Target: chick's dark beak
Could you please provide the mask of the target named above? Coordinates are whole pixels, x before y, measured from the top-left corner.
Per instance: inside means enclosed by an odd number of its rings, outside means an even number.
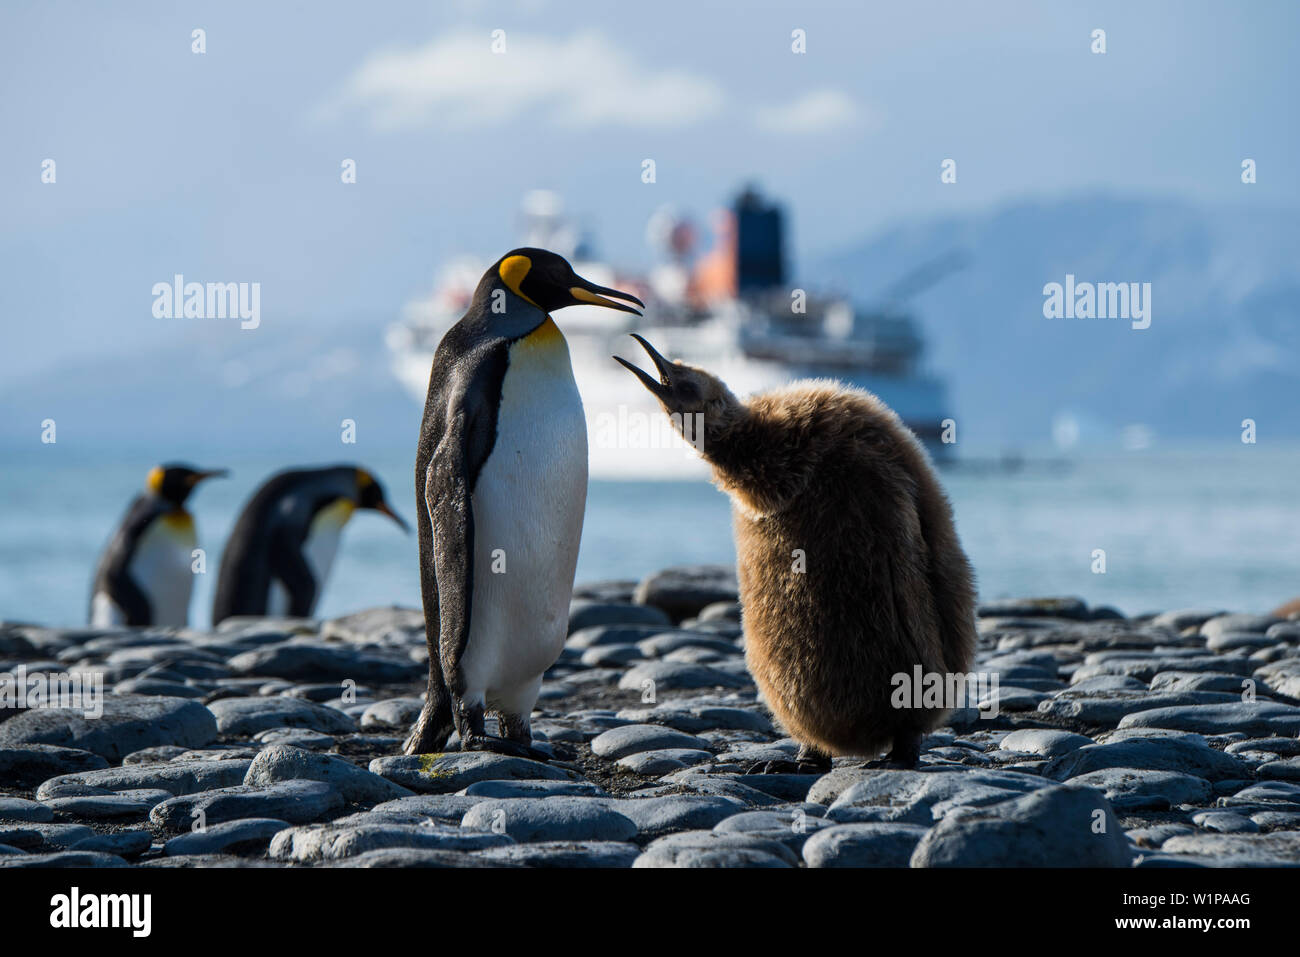
[[[406,533],[410,535],[410,528],[406,521],[390,508],[386,502],[381,501],[372,507],[377,511],[389,517]]]
[[[575,276],[576,283],[569,288],[569,292],[574,300],[574,304],[586,303],[631,313],[635,315],[641,315],[640,309],[644,309],[644,303],[636,297],[628,293],[591,283],[580,277]],[[622,302],[617,302],[613,299],[618,299],[635,304],[635,308]]]
[[[641,336],[634,333],[632,335],[640,344],[649,356],[659,375],[659,381],[625,359],[615,356],[613,358],[634,374],[651,393],[661,399],[669,395],[672,389],[672,363],[660,354]]]

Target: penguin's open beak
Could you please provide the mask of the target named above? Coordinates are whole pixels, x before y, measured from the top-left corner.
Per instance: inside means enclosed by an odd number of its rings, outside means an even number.
[[[397,524],[408,534],[410,534],[410,528],[406,521],[390,508],[386,502],[381,501],[373,507],[375,510],[389,517]]]
[[[639,335],[632,333],[633,338],[637,340],[652,360],[660,377],[659,381],[628,361],[618,356],[612,357],[633,373],[652,394],[661,399],[666,397],[672,391],[672,363],[656,351],[648,341]]]
[[[569,288],[569,292],[574,300],[574,304],[587,303],[639,315],[643,314],[638,310],[645,308],[644,303],[636,297],[628,293],[594,284],[575,276],[577,283]],[[637,308],[606,297],[612,297],[634,303]]]

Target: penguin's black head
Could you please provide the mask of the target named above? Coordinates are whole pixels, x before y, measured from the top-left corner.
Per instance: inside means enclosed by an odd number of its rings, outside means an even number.
[[[578,276],[562,256],[541,248],[526,247],[513,250],[491,267],[486,278],[499,279],[513,292],[537,306],[546,313],[568,306],[590,304],[641,315],[637,307],[644,308],[644,303],[631,294],[594,284]],[[613,299],[634,303],[634,307]]]
[[[177,506],[182,506],[199,482],[209,478],[225,476],[229,473],[225,469],[213,470],[197,470],[187,465],[171,463],[154,467],[147,476],[146,486],[149,492]]]
[[[389,517],[405,531],[410,532],[409,526],[386,502],[382,486],[372,474],[364,469],[356,468],[357,490],[356,504],[358,508],[375,510]]]

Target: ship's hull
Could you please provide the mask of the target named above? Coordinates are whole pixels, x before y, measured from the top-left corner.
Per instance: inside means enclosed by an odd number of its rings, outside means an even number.
[[[649,393],[610,357],[617,352],[631,358],[638,350],[625,338],[569,335],[569,342],[575,376],[587,416],[590,475],[599,478],[648,479],[707,478],[710,470],[692,446],[683,441]],[[674,349],[672,330],[645,330],[646,337],[667,355],[710,370],[742,397],[804,378],[832,378],[873,392],[894,409],[938,459],[948,450],[939,441],[942,420],[948,415],[946,392],[942,381],[925,375],[893,376],[853,369],[794,365],[750,359],[736,349],[690,349],[699,343],[680,342]],[[433,351],[410,347],[394,351],[393,373],[418,402],[425,401]]]

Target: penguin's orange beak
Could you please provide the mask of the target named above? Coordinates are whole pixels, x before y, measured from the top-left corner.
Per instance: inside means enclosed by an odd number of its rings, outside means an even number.
[[[569,288],[569,293],[575,304],[586,303],[627,312],[640,316],[640,310],[645,308],[644,303],[638,298],[628,293],[594,284],[575,276],[577,283]],[[634,303],[637,308],[612,300],[619,299]]]

